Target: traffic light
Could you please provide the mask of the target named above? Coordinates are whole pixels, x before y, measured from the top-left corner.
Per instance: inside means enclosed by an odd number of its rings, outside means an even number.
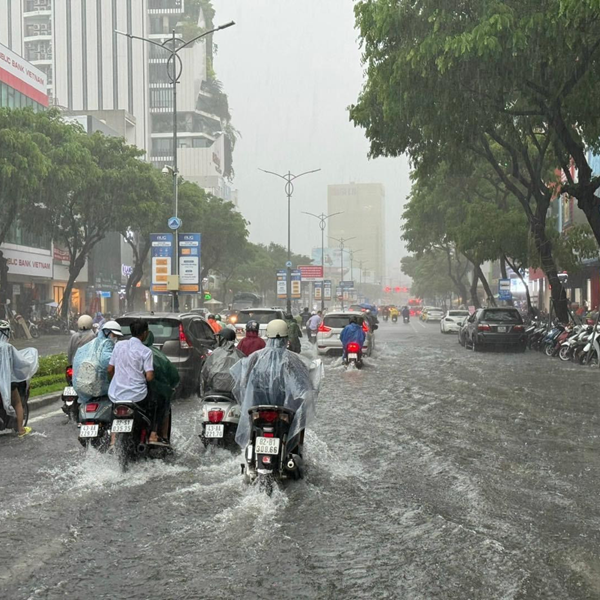
[[[397,286],[394,288],[394,292],[396,293],[400,293],[401,289],[399,286]]]
[[[390,286],[386,286],[384,289],[384,290],[386,293],[390,293],[391,292],[391,288]]]

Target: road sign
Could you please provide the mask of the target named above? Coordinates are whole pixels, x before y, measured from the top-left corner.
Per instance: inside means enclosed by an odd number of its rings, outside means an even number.
[[[307,265],[301,265],[303,266],[298,266],[298,270],[302,273],[302,281],[313,281],[322,280],[323,276],[323,266]]]
[[[177,230],[181,227],[182,223],[181,219],[177,217],[171,217],[168,221],[168,227],[172,230]]]
[[[287,273],[286,270],[277,270],[277,299],[283,299],[287,297],[286,286]]]
[[[286,268],[290,268],[292,267],[292,263],[291,261],[287,261],[286,264]]]
[[[499,299],[504,300],[512,300],[511,285],[511,279],[500,279],[498,284],[499,292]]]
[[[339,285],[343,288],[353,288],[354,286],[354,281],[341,281]]]
[[[291,297],[294,299],[299,299],[302,297],[301,292],[301,284],[302,278],[301,273],[298,269],[291,272]]]
[[[173,234],[151,234],[151,263],[152,267],[151,284],[151,290],[153,294],[157,294],[168,293],[167,284],[168,278],[172,273],[172,264],[174,245]]]

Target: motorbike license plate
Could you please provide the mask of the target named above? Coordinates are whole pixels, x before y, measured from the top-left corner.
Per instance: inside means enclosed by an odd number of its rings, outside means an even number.
[[[111,433],[128,433],[132,431],[133,427],[133,419],[120,419],[116,420],[113,420],[111,429]]]
[[[206,438],[223,438],[224,434],[224,424],[205,424],[205,430],[204,434]]]
[[[74,388],[70,386],[68,386],[64,388],[63,393],[62,392],[63,397],[77,397],[78,395]]]
[[[359,356],[355,353],[349,353],[348,356],[349,359],[357,359],[358,357]]]
[[[255,453],[257,454],[278,455],[280,447],[280,438],[275,438],[257,437],[255,443]]]
[[[507,331],[507,327],[505,327],[499,326],[498,328],[498,332],[503,333],[505,333]]]
[[[79,431],[79,437],[84,438],[90,438],[98,436],[99,424],[89,425],[82,424]]]

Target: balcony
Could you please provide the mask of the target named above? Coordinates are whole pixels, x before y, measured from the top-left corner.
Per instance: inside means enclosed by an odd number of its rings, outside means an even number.
[[[150,15],[159,14],[180,14],[184,12],[184,0],[148,0],[148,12]]]
[[[50,16],[52,13],[52,0],[25,0],[23,8],[23,18],[30,18],[40,16]]]

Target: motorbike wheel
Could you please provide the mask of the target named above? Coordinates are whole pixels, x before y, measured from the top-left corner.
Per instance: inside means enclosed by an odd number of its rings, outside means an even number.
[[[40,332],[37,326],[32,324],[29,328],[30,333],[33,339],[38,339],[40,336]]]
[[[270,474],[268,475],[259,475],[259,491],[266,493],[269,497],[272,495],[274,487],[274,476]]]
[[[551,357],[552,357],[554,349],[552,344],[546,344],[545,348],[545,352],[546,356]]]
[[[563,361],[569,361],[570,359],[570,355],[571,347],[569,346],[562,346],[559,352],[559,358]]]
[[[355,362],[356,370],[357,368],[359,370],[363,368],[363,364],[362,360],[360,360]]]

